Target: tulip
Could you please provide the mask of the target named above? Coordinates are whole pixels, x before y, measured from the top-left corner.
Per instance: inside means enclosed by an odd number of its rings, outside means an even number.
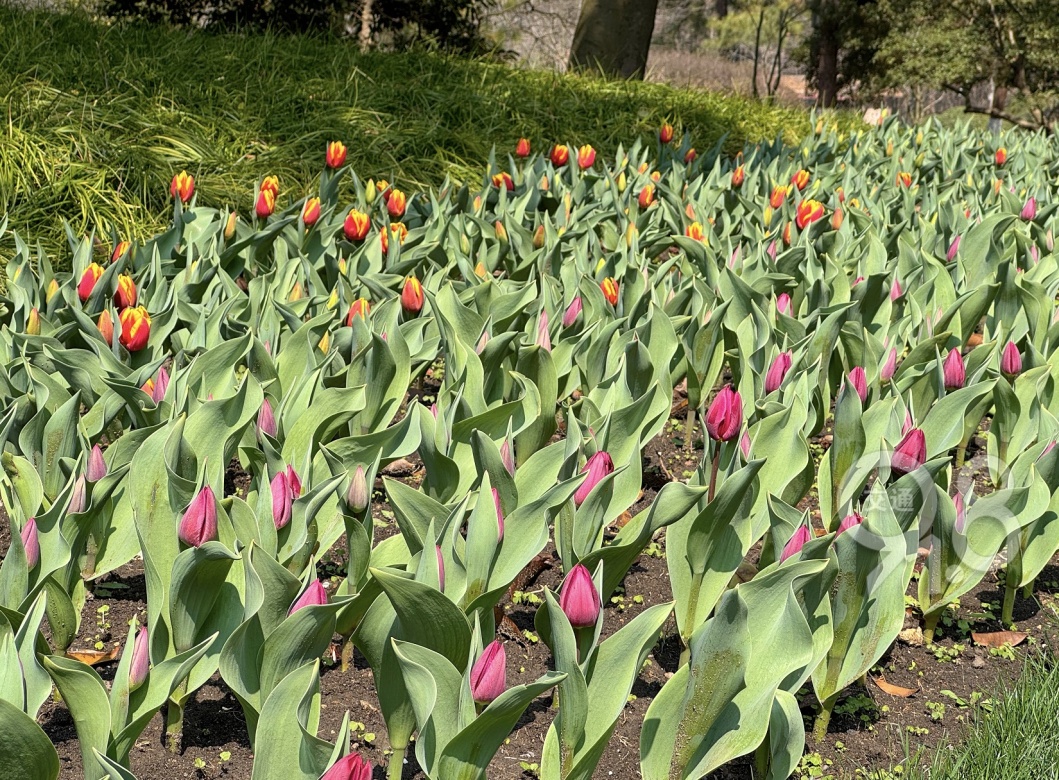
[[[278,177],[274,175],[269,175],[264,178],[259,188],[259,192],[270,192],[273,197],[273,202],[278,195],[280,190]]]
[[[1010,378],[1015,376],[1022,372],[1022,359],[1017,346],[1014,342],[1008,341],[1003,350],[1000,362],[1000,369],[1003,374]]]
[[[772,209],[778,209],[782,207],[786,199],[789,189],[787,186],[779,185],[774,187],[770,195],[769,205],[770,205]]]
[[[278,432],[278,428],[271,403],[268,398],[264,398],[257,419],[257,426],[260,433],[276,438]]]
[[[776,300],[776,307],[778,313],[790,316],[791,312],[791,299],[789,293],[781,293]]]
[[[705,234],[703,225],[697,221],[693,221],[686,229],[686,235],[687,237],[697,241],[705,241]]]
[[[359,463],[352,477],[347,491],[346,500],[347,505],[354,514],[361,514],[368,508],[370,501],[370,497],[364,467]]]
[[[292,515],[292,492],[286,471],[280,471],[272,479],[270,485],[272,501],[272,509],[274,524],[277,530],[284,528],[290,522]]]
[[[601,289],[607,302],[612,306],[616,306],[618,302],[619,288],[617,281],[611,277],[606,277],[601,284]]]
[[[398,245],[403,244],[408,232],[407,226],[400,222],[394,222],[389,227],[389,233],[385,230],[381,231],[380,236],[382,251],[384,255],[388,254],[389,244],[388,236],[391,234],[396,238]]]
[[[82,276],[77,287],[78,291],[78,296],[82,303],[86,302],[93,292],[96,282],[103,273],[103,267],[94,262],[89,264]]]
[[[150,334],[151,319],[146,309],[141,306],[125,308],[120,314],[121,333],[118,340],[129,352],[135,352],[141,350],[147,345]]]
[[[82,513],[85,509],[87,497],[86,494],[86,480],[84,474],[77,476],[66,511],[67,515]]]
[[[830,223],[833,230],[839,230],[843,224],[844,218],[844,211],[840,208],[836,208],[833,213],[832,218]]]
[[[343,224],[343,230],[347,239],[351,241],[363,241],[370,231],[371,224],[369,216],[353,207],[348,213]]]
[[[741,187],[745,179],[745,170],[743,165],[739,165],[734,170],[732,174],[731,183],[732,187],[737,188]]]
[[[956,235],[950,244],[946,254],[946,261],[951,262],[956,256],[959,250],[961,239],[961,235]]]
[[[569,148],[565,145],[560,144],[553,146],[550,154],[550,158],[553,165],[557,167],[565,166],[569,160]]]
[[[97,328],[99,332],[108,346],[112,346],[113,342],[113,336],[114,328],[112,316],[109,311],[104,310],[100,315],[97,321]]]
[[[537,330],[536,345],[550,353],[552,348],[550,337],[548,316],[546,310],[542,309],[538,322]]]
[[[653,184],[647,184],[639,193],[637,199],[639,205],[641,209],[647,209],[654,201],[654,192],[655,188]]]
[[[1006,148],[1000,146],[996,151],[994,155],[995,164],[998,166],[1003,166],[1007,159],[1007,153]]]
[[[296,499],[301,495],[302,489],[302,484],[298,475],[293,466],[288,465],[286,469],[286,473],[289,487],[292,495],[292,499]]]
[[[799,230],[803,230],[810,224],[822,218],[825,212],[823,204],[818,201],[809,199],[801,201],[797,206],[795,222]]]
[[[413,316],[417,315],[422,309],[424,302],[424,295],[422,286],[418,279],[414,276],[408,276],[405,281],[400,298],[402,308],[406,315]]]
[[[510,440],[506,436],[500,448],[501,460],[507,472],[513,477],[515,473],[516,467]]]
[[[792,364],[792,354],[789,350],[779,353],[773,360],[766,375],[765,382],[765,389],[766,393],[771,393],[778,389],[781,385]]]
[[[706,419],[707,434],[714,440],[720,442],[732,440],[738,433],[742,425],[743,417],[742,403],[739,393],[733,390],[730,385],[725,385],[713,400],[707,412]]]
[[[863,516],[856,512],[846,516],[839,525],[835,533],[835,538],[851,528],[861,524],[864,520]]]
[[[170,193],[173,198],[179,197],[182,203],[186,204],[192,199],[195,188],[195,182],[193,177],[186,172],[186,170],[183,170],[174,176],[171,182]]]
[[[792,237],[791,230],[792,225],[789,221],[785,226],[783,231],[782,236],[784,242],[787,246],[791,245],[792,241]]]
[[[346,159],[347,153],[347,148],[341,141],[333,141],[327,144],[325,155],[325,163],[328,168],[337,169],[343,165]]]
[[[957,492],[953,499],[956,516],[955,527],[956,533],[964,534],[966,523],[966,511],[965,502],[962,494]]]
[[[405,215],[407,200],[406,195],[401,191],[397,189],[392,189],[386,202],[386,208],[392,219],[397,220],[401,219]]]
[[[560,606],[573,628],[586,628],[596,625],[601,609],[601,598],[589,571],[584,565],[579,563],[573,567],[563,582],[560,598]]]
[[[673,140],[674,134],[674,128],[670,123],[666,122],[660,126],[658,137],[661,144],[668,145]]]
[[[203,487],[188,506],[179,522],[177,533],[181,542],[191,547],[199,547],[206,542],[216,540],[218,533],[216,499],[212,490],[208,485]]]
[[[529,156],[531,152],[531,144],[528,138],[520,138],[517,144],[515,153],[518,158],[525,158]]]
[[[564,312],[561,323],[564,328],[568,328],[575,324],[582,311],[582,300],[580,296],[575,296]]]
[[[791,178],[791,182],[799,191],[803,191],[810,181],[810,176],[809,172],[803,169],[799,169]]]
[[[944,362],[943,367],[944,386],[946,390],[957,390],[964,386],[966,377],[964,363],[959,349],[955,348],[950,350]]]
[[[59,285],[56,279],[52,278],[49,282],[45,293],[46,299],[46,303],[49,303],[59,291]]]
[[[689,165],[697,159],[698,155],[697,151],[693,148],[689,148],[685,154],[684,161],[685,165]]]
[[[33,570],[39,562],[40,552],[39,536],[35,517],[31,517],[23,526],[20,533],[21,540],[25,553],[28,569]]]
[[[328,597],[321,581],[316,578],[295,601],[289,609],[288,616],[292,615],[301,609],[310,606],[319,606],[328,604]]]
[[[387,180],[383,179],[380,179],[373,183],[369,179],[369,187],[374,187],[374,189],[379,195],[383,201],[387,200],[391,191],[391,187]],[[369,203],[373,201],[374,196],[371,198],[366,198]]]
[[[319,219],[321,214],[321,203],[319,197],[310,197],[304,204],[301,216],[303,223],[306,227],[311,227],[315,225]]]
[[[593,147],[589,145],[583,145],[578,150],[577,160],[579,168],[583,170],[586,170],[592,167],[595,161],[596,153]]]
[[[848,380],[856,392],[860,399],[862,404],[866,402],[868,393],[866,377],[865,372],[863,367],[857,366],[852,369],[848,376]]]
[[[117,290],[114,297],[114,302],[119,311],[136,305],[138,296],[136,286],[132,278],[129,274],[121,274],[118,278]]]
[[[889,295],[892,302],[896,301],[902,296],[903,292],[902,288],[899,281],[896,278],[891,286]]]
[[[148,380],[151,386],[149,394],[156,405],[164,398],[170,382],[170,377],[167,370],[163,367],[158,370],[157,381]]]
[[[1024,220],[1031,221],[1036,218],[1037,208],[1036,199],[1031,196],[1026,202],[1020,213],[1020,217]]]
[[[545,242],[545,230],[543,225],[538,225],[534,232],[533,239],[533,246],[535,249],[539,249],[543,247]]]
[[[912,183],[912,177],[911,173],[907,172],[899,172],[897,175],[896,182],[899,186],[910,187]]]
[[[32,308],[27,318],[26,331],[26,335],[39,335],[41,331],[41,325],[39,311],[37,308]]]
[[[133,648],[128,680],[130,689],[134,689],[140,686],[146,679],[150,668],[149,647],[149,635],[146,626],[141,626],[135,638]]]
[[[499,492],[497,488],[491,488],[492,496],[497,517],[498,541],[502,541],[504,534],[504,521],[505,519],[501,503]]]
[[[372,765],[358,754],[350,754],[336,762],[319,780],[371,780],[372,774]]]
[[[910,473],[924,464],[926,460],[926,445],[924,432],[920,429],[913,426],[903,437],[895,448],[891,462],[891,469],[897,477]]]
[[[443,593],[445,586],[445,568],[443,554],[441,547],[436,545],[435,548],[438,568],[439,588]]]
[[[101,449],[98,444],[93,446],[89,454],[85,474],[86,478],[90,483],[94,483],[105,477],[108,472],[108,468],[103,456]]]
[[[367,299],[361,298],[357,298],[351,305],[348,311],[346,319],[346,326],[352,326],[353,319],[359,316],[365,321],[370,313],[371,305]]]
[[[880,377],[881,381],[888,382],[891,380],[896,370],[897,353],[896,348],[891,348],[887,358],[880,371]]]
[[[744,460],[749,461],[750,457],[752,443],[748,431],[744,430],[740,439],[739,445],[741,453],[743,456]]]
[[[472,668],[470,678],[470,684],[473,700],[480,704],[488,704],[506,691],[506,657],[503,645],[499,640],[494,640],[485,649]]]
[[[501,172],[492,176],[492,183],[499,189],[505,189],[510,192],[515,189],[513,178],[506,172]]]
[[[800,552],[804,546],[812,537],[809,526],[802,524],[794,533],[783,549],[780,558],[781,563]]]
[[[115,245],[115,246],[111,256],[111,261],[115,262],[128,252],[131,247],[131,243],[128,241],[121,241]]]
[[[595,487],[606,477],[614,472],[614,463],[609,453],[600,449],[590,457],[580,471],[587,474],[586,478],[576,490],[574,496],[575,506],[580,507]]]

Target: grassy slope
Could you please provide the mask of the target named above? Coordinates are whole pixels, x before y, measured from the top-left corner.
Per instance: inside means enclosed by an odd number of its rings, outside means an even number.
[[[255,179],[276,172],[287,187],[304,192],[320,169],[325,141],[341,138],[351,147],[349,160],[361,176],[387,177],[412,190],[445,178],[477,179],[492,147],[509,150],[520,135],[529,136],[539,150],[557,139],[594,145],[606,152],[642,133],[651,133],[666,117],[687,128],[698,148],[709,147],[727,132],[732,150],[747,140],[770,139],[782,131],[790,140],[808,131],[809,114],[736,98],[651,84],[606,82],[427,54],[360,54],[354,46],[333,39],[263,35],[210,35],[144,27],[94,25],[79,17],[0,9],[5,45],[0,52],[0,97],[7,110],[0,136],[0,213],[9,213],[12,228],[54,247],[62,244],[61,218],[69,219],[78,232],[93,226],[112,226],[123,235],[143,236],[157,228],[167,208],[168,179],[183,166],[196,175],[206,201],[246,208]]]

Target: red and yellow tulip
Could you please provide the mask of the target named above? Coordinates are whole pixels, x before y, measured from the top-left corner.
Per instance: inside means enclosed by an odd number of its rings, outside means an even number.
[[[111,262],[115,262],[127,253],[131,247],[131,242],[123,240],[116,244],[111,255]]]
[[[113,345],[113,337],[114,327],[112,317],[110,311],[104,310],[100,315],[97,321],[97,328],[100,334],[109,347]]]
[[[658,137],[661,144],[666,145],[672,142],[674,135],[674,128],[670,123],[666,122],[660,126]]]
[[[142,350],[147,345],[150,334],[151,319],[146,309],[141,306],[127,308],[120,313],[121,333],[119,339],[121,345],[131,352]]]
[[[561,144],[559,144],[552,147],[550,157],[552,164],[557,167],[565,166],[569,160],[570,153],[568,146]]]
[[[652,205],[655,199],[654,195],[655,187],[653,184],[648,184],[639,192],[637,200],[641,209],[645,209]]]
[[[363,241],[370,231],[371,225],[370,218],[364,213],[353,207],[349,212],[344,221],[343,228],[346,238],[351,241]]]
[[[516,147],[516,156],[520,158],[525,158],[529,156],[531,152],[531,143],[529,139],[523,137],[518,140]]]
[[[619,288],[617,281],[612,277],[606,277],[601,283],[600,287],[606,300],[613,306],[616,306],[618,302]]]
[[[275,207],[275,195],[271,189],[266,189],[262,188],[259,192],[255,205],[255,213],[259,219],[265,219],[273,214]]]
[[[347,154],[347,148],[341,141],[332,141],[327,145],[325,155],[325,161],[328,168],[334,169],[338,169],[344,164]]]
[[[399,219],[403,217],[406,211],[407,199],[405,194],[401,191],[397,189],[392,189],[389,194],[386,201],[386,208],[392,219]]]
[[[122,274],[118,278],[117,290],[114,297],[114,302],[119,311],[129,307],[136,306],[138,297],[137,289],[132,277],[128,274]]]
[[[402,308],[407,315],[417,315],[422,309],[424,301],[424,295],[422,286],[418,279],[414,276],[408,276],[405,281],[400,298]]]
[[[514,190],[515,187],[513,179],[507,172],[501,172],[492,176],[492,182],[498,189],[505,189],[510,192]]]
[[[1007,152],[1005,147],[1001,147],[996,150],[994,157],[996,166],[1002,166],[1006,163],[1007,157]]]
[[[693,221],[686,229],[686,236],[694,240],[701,241],[705,241],[705,235],[703,225],[697,221]]]
[[[351,327],[354,317],[359,316],[366,321],[371,308],[370,302],[364,298],[359,298],[350,305],[346,320],[346,325]]]
[[[193,177],[184,170],[174,176],[171,182],[170,193],[173,198],[179,197],[182,203],[186,204],[192,199],[195,189],[195,181]]]
[[[803,169],[799,169],[791,178],[791,182],[799,191],[803,191],[810,181],[810,176],[809,172]]]
[[[740,188],[745,180],[745,169],[743,165],[739,165],[733,170],[731,182],[733,188]]]
[[[303,224],[307,227],[311,227],[315,225],[321,214],[321,203],[319,197],[311,197],[305,203],[302,212],[302,218]]]
[[[271,192],[273,196],[273,200],[278,196],[280,189],[278,177],[274,175],[269,175],[264,178],[259,189],[262,192]]]
[[[103,273],[103,267],[93,261],[87,268],[83,274],[78,285],[78,296],[82,303],[86,302],[91,295],[94,289],[96,281],[100,278]]]
[[[591,168],[594,163],[596,155],[594,148],[590,145],[583,145],[578,150],[577,162],[580,169],[585,170]]]
[[[380,234],[380,238],[382,249],[384,255],[388,254],[389,246],[389,235],[393,235],[399,245],[403,244],[408,232],[407,226],[400,222],[390,223],[389,230],[382,230]]]
[[[823,204],[817,200],[807,199],[800,202],[797,207],[795,220],[799,230],[803,230],[810,224],[820,219],[824,216],[825,210]]]

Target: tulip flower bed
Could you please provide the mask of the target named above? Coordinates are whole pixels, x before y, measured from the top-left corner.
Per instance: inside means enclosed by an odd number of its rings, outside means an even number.
[[[0,578],[0,763],[27,778],[217,776],[296,780],[410,776],[436,778],[698,778],[720,769],[782,779],[797,771],[804,749],[846,729],[866,677],[960,653],[953,642],[965,625],[1012,625],[1059,548],[1059,378],[1054,225],[1059,146],[1041,136],[1011,135],[1002,147],[970,130],[908,129],[893,123],[845,137],[821,121],[801,145],[749,145],[734,160],[666,127],[616,154],[530,139],[489,160],[480,182],[417,193],[352,172],[340,141],[326,145],[314,197],[293,199],[279,177],[262,177],[241,216],[205,203],[186,171],[172,177],[173,223],[145,243],[70,237],[71,273],[16,234],[0,334],[4,401],[0,493],[10,524]],[[952,606],[999,589],[997,616],[974,616]],[[894,644],[907,629],[925,649]],[[998,587],[994,559],[1008,555]],[[673,429],[674,394],[685,415]]]

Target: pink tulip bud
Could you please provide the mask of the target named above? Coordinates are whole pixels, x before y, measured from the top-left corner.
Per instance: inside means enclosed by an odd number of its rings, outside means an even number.
[[[94,445],[89,455],[86,470],[86,477],[88,482],[94,483],[106,476],[108,469],[103,456],[102,451],[99,445]]]
[[[507,472],[513,477],[515,473],[516,467],[510,440],[506,436],[501,445],[500,450],[501,460]]]
[[[791,311],[791,299],[789,294],[785,293],[781,293],[776,300],[776,306],[778,313],[790,316]]]
[[[170,375],[163,366],[158,372],[151,395],[152,399],[156,405],[161,402],[165,395],[170,382]]]
[[[441,547],[436,545],[436,553],[439,581],[439,588],[443,593],[445,586],[445,566]]]
[[[28,569],[33,570],[39,562],[40,552],[39,536],[35,517],[31,517],[23,526],[20,533],[21,540],[25,553]]]
[[[438,417],[438,407],[436,403],[431,403],[430,412],[436,421]]]
[[[582,311],[582,301],[580,296],[576,296],[567,307],[562,318],[562,327],[568,328],[575,324]]]
[[[129,688],[136,688],[144,682],[148,674],[150,665],[149,652],[149,635],[146,626],[141,626],[134,641],[132,657],[129,672]]]
[[[85,509],[87,497],[86,494],[86,479],[84,474],[77,476],[66,511],[68,515],[82,513]]]
[[[905,418],[903,424],[901,435],[904,436],[914,427],[914,423],[910,412],[906,410]]]
[[[1024,220],[1031,221],[1037,216],[1037,203],[1035,197],[1031,196],[1025,203],[1020,213],[1020,217]]]
[[[493,640],[486,648],[472,668],[470,678],[470,683],[473,700],[480,704],[488,704],[506,691],[506,654],[502,643],[498,640]]]
[[[1039,262],[1039,252],[1038,248],[1035,244],[1030,246],[1030,255],[1035,265]]]
[[[601,602],[600,595],[589,571],[583,564],[577,564],[571,570],[563,582],[560,598],[560,607],[574,628],[581,628],[595,626],[601,610]]]
[[[851,285],[851,288],[855,287],[861,283],[865,280],[865,276],[859,276],[854,279],[854,280]]]
[[[548,352],[551,352],[551,344],[549,330],[549,325],[547,311],[542,309],[538,322],[537,330],[536,345]]]
[[[600,450],[590,457],[581,471],[587,473],[587,477],[577,489],[574,495],[574,501],[576,506],[580,507],[598,483],[615,470],[612,458],[606,451]]]
[[[964,363],[959,348],[955,348],[950,350],[943,364],[944,386],[946,390],[957,390],[964,386],[966,377]]]
[[[490,337],[488,331],[483,331],[475,347],[475,351],[477,355],[481,355],[488,343]]]
[[[848,380],[860,399],[862,404],[866,402],[868,394],[867,382],[864,367],[858,366],[852,369],[848,376]]]
[[[927,455],[926,450],[925,434],[920,428],[912,428],[904,436],[895,448],[891,462],[891,469],[896,476],[901,476],[909,473],[920,467],[925,463]]]
[[[849,529],[862,523],[864,519],[859,513],[854,512],[851,514],[846,516],[841,522],[836,532],[836,538]]]
[[[368,508],[370,499],[364,467],[358,464],[357,468],[351,478],[346,498],[347,507],[355,514],[359,514],[363,512]]]
[[[752,443],[748,431],[744,430],[740,440],[740,450],[744,459],[745,460],[749,461],[751,452],[751,447]]]
[[[319,780],[371,780],[372,774],[372,765],[358,754],[350,754],[336,762]]]
[[[962,494],[957,492],[953,499],[953,501],[956,513],[955,530],[957,533],[964,534],[966,523],[966,511],[965,502]]]
[[[891,287],[890,292],[890,301],[896,301],[902,296],[903,292],[899,281],[895,279]]]
[[[185,544],[192,547],[198,547],[209,541],[216,540],[218,532],[216,500],[212,490],[208,485],[203,487],[191,502],[180,520],[178,527],[178,538]]]
[[[271,481],[272,509],[274,524],[277,530],[283,528],[290,522],[292,514],[292,495],[286,471],[280,471]]]
[[[324,605],[328,603],[328,597],[321,581],[317,578],[305,590],[292,605],[289,610],[288,616],[292,615],[303,607]]]
[[[730,385],[725,385],[712,402],[707,412],[706,419],[706,427],[709,436],[716,441],[728,441],[735,437],[742,426],[743,418],[742,402],[739,393],[734,391]]]
[[[497,516],[498,532],[498,541],[503,540],[504,530],[504,515],[499,492],[497,488],[491,488],[491,491]]]
[[[299,476],[292,466],[288,465],[286,470],[287,474],[288,484],[290,488],[292,496],[292,500],[300,497],[302,490],[302,485]]]
[[[896,348],[892,348],[890,351],[886,360],[880,371],[880,379],[885,382],[891,381],[897,366],[897,353]]]
[[[810,528],[806,525],[801,525],[794,533],[783,549],[780,558],[781,563],[800,552],[804,546],[812,537]]]
[[[266,397],[262,404],[257,420],[257,424],[259,432],[275,439],[278,433],[278,429],[271,404]]]
[[[1006,376],[1013,377],[1021,373],[1022,367],[1022,359],[1017,346],[1014,342],[1008,341],[1003,350],[1000,363],[1001,372]]]
[[[952,240],[946,254],[946,261],[951,262],[956,256],[959,250],[961,239],[961,235],[956,235]]]
[[[777,244],[776,240],[772,240],[766,250],[766,252],[771,260],[774,262],[776,258],[777,254]]]
[[[777,390],[781,385],[792,364],[792,354],[789,350],[779,353],[773,360],[766,375],[764,387],[766,393],[771,393]]]

